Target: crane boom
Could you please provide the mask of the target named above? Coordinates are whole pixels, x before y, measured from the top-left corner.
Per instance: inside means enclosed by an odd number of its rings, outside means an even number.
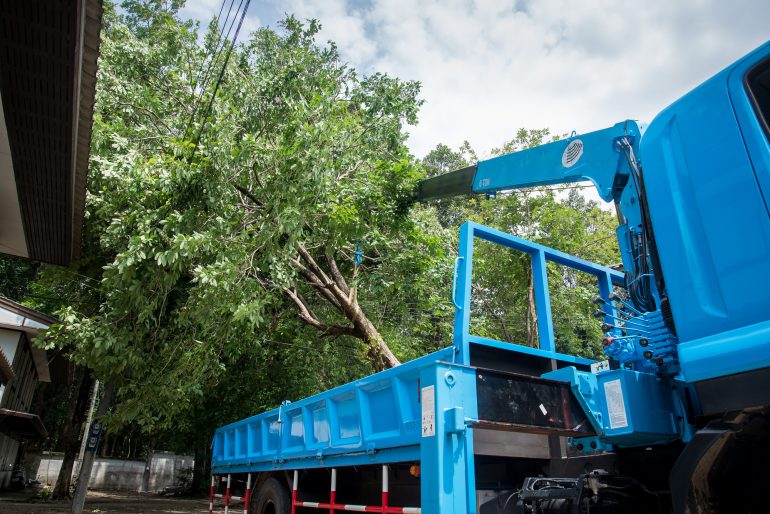
[[[422,181],[418,186],[415,201],[425,201],[469,194],[491,194],[514,189],[583,181],[592,182],[603,200],[615,203],[619,217],[618,240],[631,299],[637,308],[645,312],[653,311],[666,302],[665,289],[655,253],[654,238],[647,213],[639,150],[643,129],[634,120],[626,120],[607,128],[534,147],[481,161],[472,166]],[[666,323],[673,329],[669,316]]]
[[[417,202],[469,194],[492,194],[502,191],[521,188],[590,180],[596,187],[601,198],[608,202],[619,200],[620,191],[628,181],[631,171],[627,150],[629,146],[635,155],[642,131],[636,121],[626,120],[608,128],[556,141],[536,147],[484,160],[472,166],[425,180],[419,184],[416,196]]]

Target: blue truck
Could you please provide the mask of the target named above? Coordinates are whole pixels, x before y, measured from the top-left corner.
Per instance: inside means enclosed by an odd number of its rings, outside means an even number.
[[[432,514],[670,512],[676,513],[770,512],[770,501],[764,490],[770,476],[770,165],[770,46],[768,42],[703,83],[657,115],[647,127],[629,120],[604,129],[484,161],[422,182],[415,196],[416,202],[465,194],[493,194],[511,189],[583,181],[592,181],[602,199],[616,206],[622,271],[607,268],[469,221],[462,226],[451,295],[456,309],[453,345],[402,365],[217,429],[213,441],[211,499],[257,514],[351,511]],[[474,244],[481,240],[530,255],[539,335],[538,348],[473,335],[470,317]],[[550,262],[594,276],[596,280],[596,315],[605,335],[602,342],[607,359],[599,362],[556,352],[546,264]]]

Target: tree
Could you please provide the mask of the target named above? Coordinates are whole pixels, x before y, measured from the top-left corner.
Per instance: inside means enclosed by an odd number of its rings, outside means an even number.
[[[616,251],[600,242],[608,227],[606,213],[575,195],[565,199],[549,188],[503,195],[493,202],[480,198],[447,200],[434,205],[409,206],[417,180],[469,164],[477,158],[468,143],[455,152],[444,145],[418,164],[405,148],[405,127],[417,120],[419,85],[376,73],[363,77],[341,60],[335,46],[316,43],[319,23],[286,18],[279,31],[261,29],[227,55],[216,19],[200,39],[197,25],[178,19],[179,2],[129,1],[119,13],[107,3],[95,110],[82,259],[66,270],[43,266],[32,289],[64,321],[45,335],[48,347],[73,346],[72,359],[117,389],[108,421],[112,447],[126,455],[139,455],[146,444],[136,444],[136,433],[153,434],[158,447],[196,452],[196,465],[205,466],[213,428],[275,406],[282,400],[302,397],[451,344],[452,307],[449,296],[458,225],[469,218],[601,262],[612,261]],[[525,341],[533,338],[534,311],[517,318],[509,312],[532,305],[528,266],[519,254],[501,258],[480,245],[476,270],[483,274],[473,295],[478,330],[490,334],[503,329],[508,340]],[[581,303],[558,296],[587,290],[581,279],[549,267],[556,319],[558,346],[593,353],[596,341]],[[520,149],[548,137],[547,131],[522,131],[499,151]]]
[[[31,284],[35,277],[39,266],[38,263],[24,259],[7,255],[0,254],[0,295],[18,301],[25,297]]]
[[[235,48],[218,87],[204,85],[196,71],[216,64],[217,24],[213,22],[201,45],[194,25],[178,21],[174,5],[132,1],[122,15],[110,9],[106,15],[95,114],[87,208],[86,249],[99,286],[83,294],[100,301],[94,313],[67,306],[60,313],[65,323],[48,333],[49,346],[75,342],[74,360],[93,369],[95,377],[117,385],[113,423],[137,423],[145,432],[172,426],[206,394],[205,390],[254,355],[264,355],[272,341],[350,353],[350,347],[368,363],[368,372],[398,364],[396,354],[361,305],[393,291],[393,262],[408,263],[407,268],[429,270],[447,257],[443,242],[420,231],[420,222],[407,215],[414,183],[423,176],[406,151],[404,124],[416,122],[419,85],[378,74],[362,77],[340,60],[335,46],[319,47],[314,38],[321,26],[286,18],[281,33],[262,28],[246,43]],[[402,338],[395,344],[405,350],[414,339]]]
[[[61,428],[60,446],[64,453],[60,469],[52,495],[52,499],[62,499],[69,496],[74,463],[79,451],[80,431],[86,416],[89,403],[89,398],[92,388],[93,382],[87,369],[79,367],[74,382],[70,388],[69,397],[67,401],[67,412],[68,418]]]

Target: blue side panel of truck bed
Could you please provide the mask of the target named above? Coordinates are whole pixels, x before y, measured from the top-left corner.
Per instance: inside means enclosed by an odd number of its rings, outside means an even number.
[[[448,348],[393,368],[299,401],[222,427],[216,431],[213,444],[212,468],[215,473],[332,466],[357,465],[420,460],[421,414],[419,400],[420,389],[419,384],[421,370],[433,367],[438,361],[452,361],[453,348]]]

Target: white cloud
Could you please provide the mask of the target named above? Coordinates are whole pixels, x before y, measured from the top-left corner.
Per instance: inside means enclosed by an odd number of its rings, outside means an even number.
[[[410,148],[419,157],[441,142],[457,147],[466,138],[483,154],[511,137],[519,127],[535,128],[548,127],[555,133],[597,130],[629,117],[647,121],[670,102],[766,40],[770,3],[760,0],[702,0],[680,1],[582,0],[578,2],[555,0],[509,1],[483,0],[373,0],[364,2],[351,0],[275,0],[257,5],[257,16],[272,25],[286,12],[302,18],[318,18],[324,26],[321,38],[336,41],[344,58],[363,71],[384,71],[401,78],[422,81],[424,104],[418,127],[411,127]],[[206,20],[206,8],[213,16],[220,2],[189,1],[188,14]]]
[[[230,33],[232,37],[236,32],[240,20],[241,2],[222,0],[193,0],[187,2],[180,12],[181,16],[185,19],[191,19],[200,22],[201,30],[206,30],[214,17],[219,16],[220,20],[220,24],[225,23],[225,33]],[[243,21],[238,37],[238,41],[242,41],[259,28],[264,24],[255,13],[254,9],[249,9]]]

